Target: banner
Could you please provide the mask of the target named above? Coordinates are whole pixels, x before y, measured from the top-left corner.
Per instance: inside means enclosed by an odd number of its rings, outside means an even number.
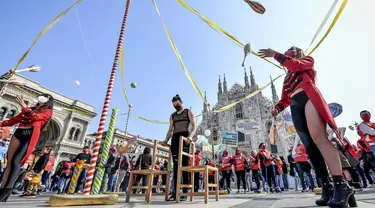
[[[222,144],[230,146],[237,146],[238,144],[238,133],[236,132],[230,132],[222,131],[218,131],[218,138],[221,142],[222,140]]]
[[[254,121],[246,120],[241,120],[236,123],[236,130],[243,133],[248,133],[252,132],[256,130],[260,130],[260,127],[258,123]]]

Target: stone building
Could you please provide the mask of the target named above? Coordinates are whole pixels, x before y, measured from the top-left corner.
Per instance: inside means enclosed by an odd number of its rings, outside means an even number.
[[[78,100],[74,100],[68,97],[51,90],[43,86],[39,83],[35,81],[20,75],[16,75],[12,77],[27,83],[23,86],[8,85],[5,89],[5,94],[0,100],[0,120],[6,120],[18,114],[22,110],[15,100],[17,95],[23,95],[26,104],[32,106],[36,104],[38,96],[44,93],[52,95],[54,99],[54,109],[51,121],[46,131],[42,132],[35,150],[41,150],[45,146],[53,146],[57,161],[64,159],[69,159],[69,157],[81,152],[85,142],[85,136],[87,133],[88,127],[92,119],[97,115],[94,111],[94,107],[88,104]],[[8,74],[4,74],[1,78],[6,77]],[[2,87],[4,83],[0,83],[0,87]]]
[[[276,92],[275,87],[272,82],[272,101],[264,96],[263,96],[261,92],[254,96],[239,103],[234,107],[226,111],[220,113],[216,113],[212,111],[208,111],[207,106],[203,103],[202,120],[198,127],[198,134],[203,135],[205,130],[209,129],[212,133],[210,140],[217,137],[218,131],[239,132],[244,133],[244,140],[238,142],[238,147],[242,149],[247,155],[252,150],[258,150],[259,143],[264,142],[269,145],[269,141],[268,136],[272,121],[271,111],[274,105],[279,99]],[[244,85],[236,82],[231,88],[228,88],[225,73],[222,81],[220,77],[218,83],[217,103],[214,105],[213,109],[219,109],[227,105],[235,102],[249,94],[259,89],[250,67],[250,79],[245,68],[244,73]],[[278,148],[284,146],[280,144],[281,140],[278,139],[277,145],[271,145],[272,152],[282,155],[285,155],[285,148]],[[225,147],[232,150],[236,147]],[[218,154],[222,154],[219,151]]]

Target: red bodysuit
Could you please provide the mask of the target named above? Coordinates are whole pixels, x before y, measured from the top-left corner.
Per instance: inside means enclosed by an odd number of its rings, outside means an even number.
[[[51,109],[46,109],[39,113],[37,112],[38,108],[38,106],[33,110],[32,110],[28,107],[24,108],[21,113],[14,117],[1,123],[0,122],[0,126],[11,126],[15,125],[19,123],[20,128],[21,127],[34,127],[30,142],[29,143],[26,154],[25,154],[23,159],[21,161],[21,165],[23,165],[33,151],[38,142],[41,131],[45,126],[51,117],[53,113]]]
[[[282,92],[281,99],[275,106],[275,108],[278,112],[282,111],[290,105],[290,96],[296,89],[301,88],[303,89],[320,115],[323,119],[330,127],[335,134],[340,144],[337,145],[344,149],[344,145],[337,126],[327,104],[319,90],[315,84],[315,78],[316,74],[314,68],[314,59],[309,56],[305,56],[300,59],[294,59],[283,54],[276,53],[274,57],[279,63],[288,69],[288,72],[284,80]]]

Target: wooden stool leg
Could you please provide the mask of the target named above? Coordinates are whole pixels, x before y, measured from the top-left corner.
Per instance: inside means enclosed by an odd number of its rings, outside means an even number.
[[[127,192],[126,198],[126,202],[129,202],[130,198],[130,194],[132,193],[132,189],[133,179],[134,176],[132,172],[130,172],[129,182]]]
[[[190,179],[191,177],[191,182],[192,188],[191,189],[191,193],[194,194],[195,190],[194,191],[195,183],[195,172],[190,172],[191,176]],[[194,196],[192,194],[190,197],[190,201],[193,201],[194,200]]]
[[[218,180],[219,176],[218,171],[217,169],[214,173],[215,173],[215,185],[216,183],[215,193],[216,201],[220,200],[219,199],[219,178]]]
[[[209,185],[208,180],[208,166],[205,166],[204,175],[204,190],[205,188],[204,201],[206,203],[208,203],[209,190],[208,183]]]
[[[148,203],[151,201],[152,197],[152,190],[153,184],[154,174],[152,169],[148,179],[148,190],[146,190],[146,198],[145,198]]]
[[[169,152],[169,156],[168,167],[166,179],[165,196],[165,201],[169,200],[168,199],[169,194],[170,182],[170,174],[171,158],[171,154],[172,156],[170,149]]]

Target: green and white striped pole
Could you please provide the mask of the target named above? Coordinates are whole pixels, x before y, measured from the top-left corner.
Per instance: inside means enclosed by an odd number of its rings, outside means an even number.
[[[102,154],[100,160],[100,164],[104,166],[107,162],[109,152],[111,144],[112,144],[113,136],[115,128],[117,117],[119,110],[115,108],[112,109],[112,114],[110,120],[109,127],[107,132],[102,150]],[[99,167],[98,166],[96,173],[95,179],[92,187],[91,194],[99,194],[103,177],[104,176],[105,168]]]

